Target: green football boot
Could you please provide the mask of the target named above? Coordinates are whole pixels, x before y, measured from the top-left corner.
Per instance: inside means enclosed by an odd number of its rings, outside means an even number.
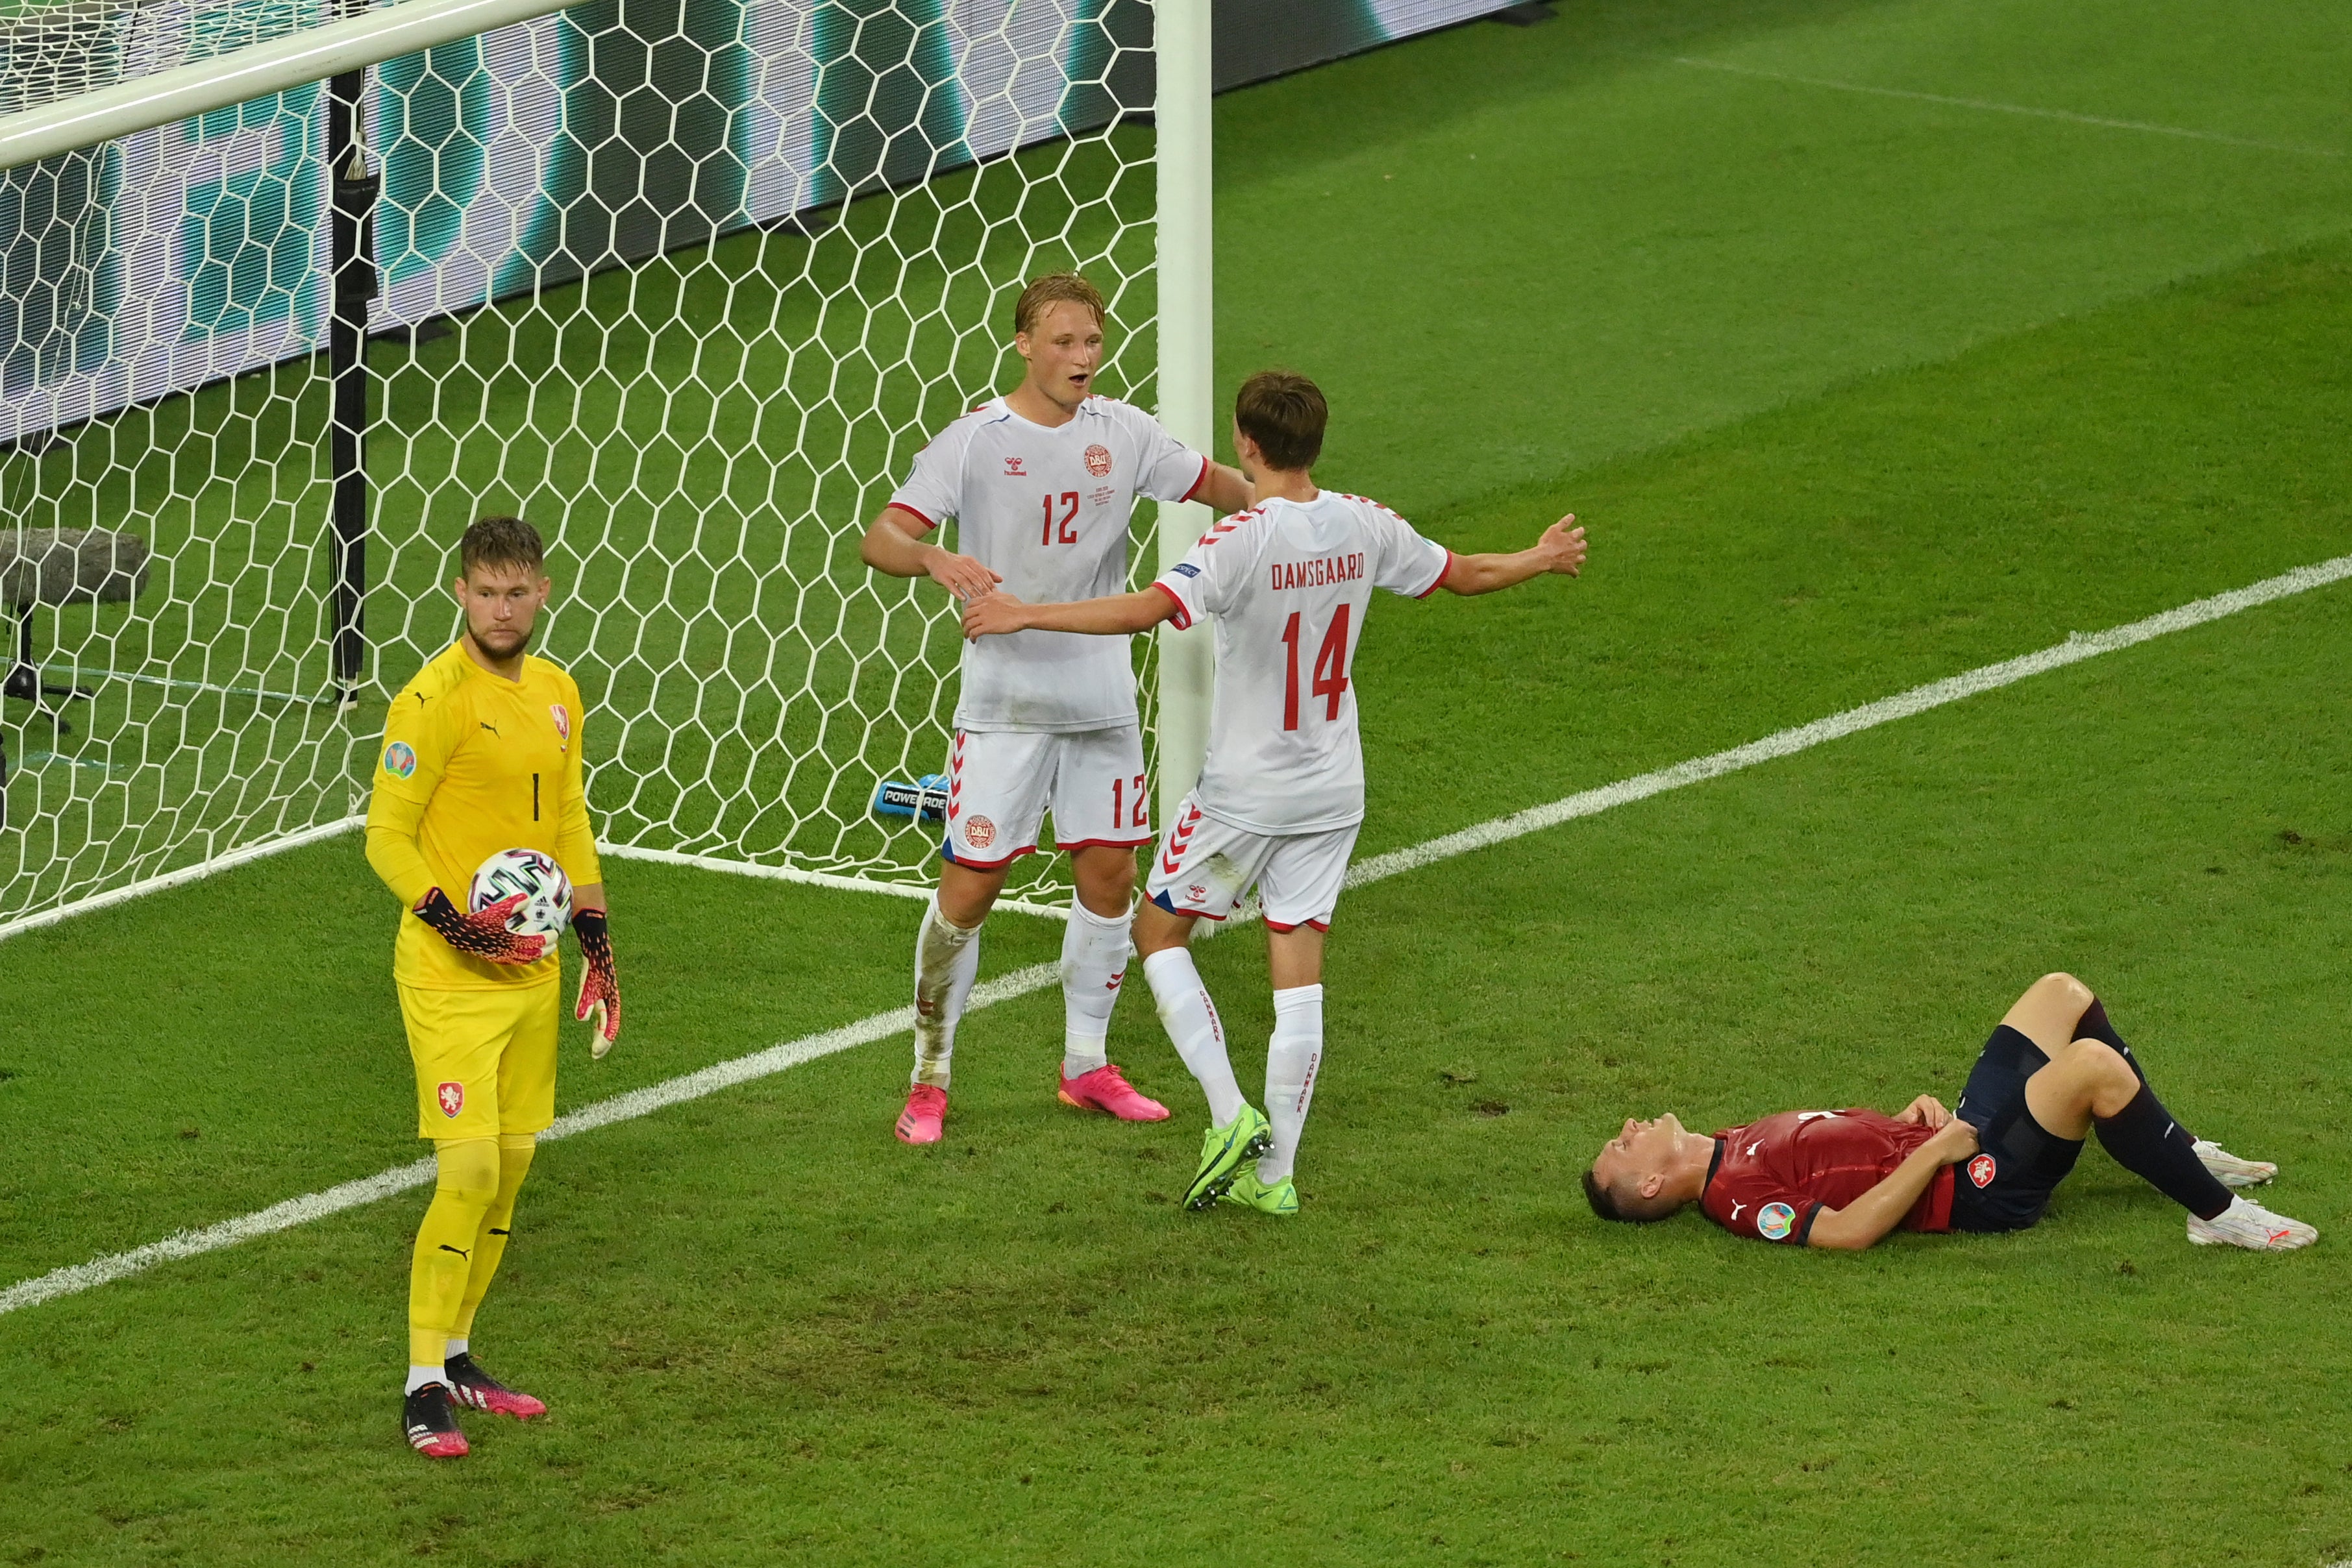
[[[1271,1146],[1270,1125],[1263,1113],[1245,1103],[1231,1123],[1222,1126],[1212,1126],[1205,1135],[1201,1161],[1184,1200],[1186,1209],[1201,1212],[1212,1207],[1232,1186],[1244,1163],[1259,1157]]]
[[[1288,1176],[1271,1185],[1261,1181],[1254,1166],[1244,1166],[1235,1176],[1230,1187],[1222,1197],[1221,1202],[1253,1208],[1270,1215],[1289,1216],[1297,1214],[1298,1201],[1294,1183]]]

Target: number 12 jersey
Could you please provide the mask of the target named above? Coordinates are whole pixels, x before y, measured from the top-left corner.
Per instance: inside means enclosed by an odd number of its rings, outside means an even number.
[[[1138,494],[1164,501],[1188,500],[1209,476],[1209,461],[1181,445],[1145,412],[1114,399],[1086,398],[1068,422],[1050,430],[1021,417],[1001,397],[953,422],[925,448],[890,504],[935,527],[950,517],[958,520],[960,550],[1000,574],[1003,591],[1032,603],[1076,601],[1124,591],[1130,513]],[[1138,715],[1128,638],[1032,630],[963,643],[957,730],[1069,733],[1133,725]]]
[[[1376,588],[1419,599],[1435,591],[1451,564],[1450,551],[1420,535],[1387,507],[1326,490],[1305,503],[1276,498],[1221,521],[1153,585],[1175,601],[1180,630],[1206,614],[1216,619],[1216,680],[1208,750],[1195,798],[1204,816],[1265,836],[1318,832],[1357,824],[1363,816],[1363,773],[1351,671],[1371,592]]]

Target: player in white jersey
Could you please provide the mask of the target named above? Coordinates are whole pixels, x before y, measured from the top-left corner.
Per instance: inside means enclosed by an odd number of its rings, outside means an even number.
[[[1042,819],[1051,811],[1056,848],[1071,852],[1076,892],[1062,954],[1066,1027],[1059,1098],[1127,1120],[1163,1120],[1166,1108],[1135,1091],[1107,1056],[1107,1030],[1128,961],[1136,847],[1151,842],[1149,790],[1128,641],[1039,631],[965,648],[948,769],[950,780],[940,882],[917,935],[915,1070],[896,1135],[912,1145],[941,1138],[956,1029],[978,968],[978,934],[1013,860],[1035,850]],[[997,587],[1034,599],[1078,599],[1119,591],[1126,584],[1130,510],[1138,494],[1170,502],[1201,498],[1224,512],[1248,504],[1244,477],[1184,447],[1142,411],[1090,391],[1103,351],[1104,301],[1081,277],[1057,273],[1032,282],[1016,305],[1014,347],[1028,364],[1022,385],[951,423],[919,455],[910,476],[866,532],[861,555],[875,569],[896,577],[929,577],[965,601]],[[950,517],[959,527],[956,553],[924,538]]]
[[[1244,384],[1236,400],[1233,444],[1256,494],[1256,505],[1219,523],[1149,590],[1076,603],[1032,604],[1003,591],[969,601],[963,627],[974,639],[1045,629],[1125,636],[1169,620],[1184,628],[1206,614],[1217,622],[1216,680],[1208,749],[1199,783],[1160,842],[1134,932],[1163,1025],[1208,1097],[1212,1124],[1185,1205],[1202,1210],[1222,1198],[1277,1215],[1297,1212],[1294,1164],[1322,1053],[1322,947],[1363,812],[1363,774],[1351,671],[1373,588],[1421,599],[1441,586],[1462,596],[1486,593],[1548,573],[1579,574],[1587,546],[1572,515],[1549,527],[1532,549],[1510,554],[1453,555],[1375,502],[1317,489],[1309,471],[1321,448],[1328,406],[1312,382],[1290,372],[1261,372]],[[1267,927],[1276,1021],[1267,1061],[1265,1115],[1247,1104],[1232,1070],[1220,1021],[1186,947],[1196,919],[1223,920],[1255,884]]]

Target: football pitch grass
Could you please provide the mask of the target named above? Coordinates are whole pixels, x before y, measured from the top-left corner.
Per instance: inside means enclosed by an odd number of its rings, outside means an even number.
[[[1052,1102],[1059,1000],[1048,990],[977,1014],[963,1037],[948,1143],[919,1155],[887,1137],[906,1066],[903,1036],[545,1150],[478,1337],[485,1360],[555,1406],[530,1428],[471,1418],[472,1458],[436,1468],[401,1450],[392,1409],[415,1195],[0,1318],[0,1561],[628,1562],[2327,1563],[2352,1552],[2352,1442],[2333,1342],[2352,1190],[2340,1098],[2352,601],[2338,585],[2167,637],[1765,766],[1391,879],[1349,895],[1332,938],[1328,1042],[1293,1223],[1177,1211],[1201,1115],[1142,995],[1121,1001],[1112,1054],[1179,1112],[1160,1127],[1106,1125]],[[1881,99],[1645,62],[1663,55],[2333,148],[2352,139],[2189,12],[2092,54],[2024,45],[2084,13],[1903,5],[1748,10],[1595,8],[1528,35],[1470,28],[1223,100],[1223,157],[1350,94],[1487,87],[1495,106],[1678,130],[1685,153],[1746,123],[1720,94],[1778,93],[1768,122],[1814,162],[1748,196],[1846,287],[1848,308],[1790,321],[1727,261],[1685,300],[1622,271],[1634,217],[1671,241],[1673,195],[1644,186],[1578,212],[1615,249],[1625,323],[1515,317],[1508,232],[1462,258],[1483,314],[1445,318],[1444,279],[1360,257],[1341,271],[1385,321],[1427,308],[1426,338],[1341,333],[1336,298],[1297,331],[1240,262],[1245,212],[1226,214],[1225,370],[1278,355],[1336,384],[1332,484],[1392,497],[1454,549],[1513,548],[1567,505],[1594,529],[1588,577],[1484,601],[1383,606],[1360,658],[1375,854],[2352,550],[2352,274],[2340,162]],[[2,944],[0,1285],[413,1159],[411,1091],[385,971],[385,903],[348,839]],[[1622,1114],[1672,1108],[1704,1127],[1782,1108],[1954,1096],[1972,1051],[2016,990],[2053,967],[2084,975],[2198,1131],[2284,1166],[2275,1206],[2322,1228],[2318,1248],[2278,1259],[2189,1249],[2177,1211],[2091,1148],[2041,1228],[2015,1238],[1897,1239],[1856,1258],[1736,1243],[1692,1217],[1643,1231],[1593,1221],[1575,1174]],[[563,1109],[902,1005],[909,905],[625,862],[612,866],[629,1032],[599,1065],[568,1029]],[[1927,209],[1922,179],[1981,197],[1916,242],[1922,272],[1983,247],[1964,298],[1829,244]],[[1199,949],[1252,1088],[1270,1019],[1259,936],[1248,931]],[[1430,150],[1465,130],[1441,114],[1411,138],[1386,118],[1319,163],[1448,186]],[[1059,929],[1009,916],[991,924],[984,974],[1050,959]],[[1503,418],[1467,419],[1458,344],[1509,385]],[[2058,138],[2123,138],[2087,170],[2032,163]],[[1575,55],[1548,101],[1516,70]],[[1835,156],[1878,182],[1858,190],[1808,171]],[[1572,143],[1526,152],[1578,177]]]

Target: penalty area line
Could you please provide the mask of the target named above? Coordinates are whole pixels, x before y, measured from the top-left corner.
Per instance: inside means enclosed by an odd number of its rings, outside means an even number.
[[[2292,570],[2106,631],[2072,634],[2063,643],[1935,682],[1737,747],[1570,796],[1355,863],[1345,885],[1361,886],[1681,788],[1726,775],[2352,577],[2352,554]],[[92,1289],[171,1261],[196,1257],[428,1185],[436,1178],[430,1156],[231,1219],[20,1281],[0,1292],[0,1314]],[[635,1119],[912,1030],[913,1009],[900,1007],[589,1104],[559,1118],[541,1139],[552,1141]],[[1003,975],[974,988],[967,1009],[977,1011],[1058,984],[1059,963],[1048,961]]]
[[[2341,150],[2246,138],[2218,132],[2018,104],[1807,77],[1705,58],[1668,56],[1669,64],[1790,84],[1871,96],[2032,118],[2322,159],[2341,159],[2348,155]]]

